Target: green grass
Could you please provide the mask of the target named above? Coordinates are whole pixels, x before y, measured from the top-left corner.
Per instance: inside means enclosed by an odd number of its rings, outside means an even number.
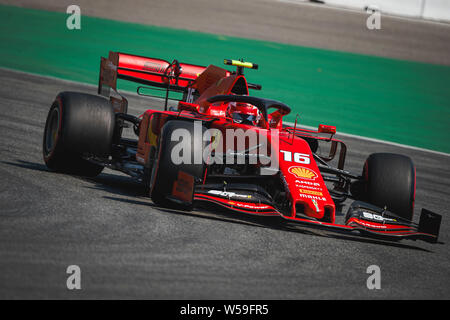
[[[291,106],[294,111],[286,120],[293,121],[297,112],[303,125],[316,126],[320,123],[335,125],[339,131],[450,153],[450,89],[450,66],[444,66],[383,58],[254,40],[121,22],[85,16],[81,17],[81,30],[67,30],[66,25],[67,14],[6,6],[0,6],[1,43],[0,66],[97,85],[100,56],[107,56],[110,50],[136,54],[203,65],[215,64],[220,66],[224,58],[240,58],[260,64],[260,70],[245,70],[249,82],[262,84],[263,91],[253,91],[254,95],[280,100]],[[118,87],[134,91],[136,85],[121,82]]]

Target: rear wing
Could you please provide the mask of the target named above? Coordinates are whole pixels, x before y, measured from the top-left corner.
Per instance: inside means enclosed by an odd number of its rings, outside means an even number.
[[[179,63],[176,59],[171,63],[165,60],[109,51],[109,58],[101,57],[99,80],[98,89],[98,93],[109,98],[111,88],[117,92],[117,79],[122,79],[154,87],[164,88],[168,91],[175,91],[185,93],[202,72],[207,68],[207,67],[184,63]]]
[[[151,88],[140,86],[137,89],[137,94],[149,96],[146,94],[142,93],[140,89],[149,89],[165,91],[165,109],[167,109],[167,104],[169,97],[169,91],[175,91],[183,94],[182,101],[191,102],[204,90],[222,77],[227,77],[233,74],[243,74],[243,68],[257,69],[258,65],[251,63],[242,61],[225,59],[224,64],[237,66],[237,72],[232,72],[212,65],[208,67],[185,63],[181,63],[174,59],[171,63],[165,60],[140,56],[117,52],[110,51],[108,58],[101,57],[98,88],[98,94],[109,97],[115,109],[119,112],[126,113],[127,107],[127,101],[122,95],[120,99],[110,96],[110,89],[113,89],[116,93],[120,95],[117,90],[117,79],[122,79],[157,88]],[[261,85],[255,84],[247,83],[248,89],[261,90]]]

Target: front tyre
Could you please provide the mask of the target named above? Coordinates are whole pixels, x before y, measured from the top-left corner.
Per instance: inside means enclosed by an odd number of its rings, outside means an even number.
[[[374,153],[369,156],[366,161],[363,170],[363,176],[365,183],[365,194],[368,202],[382,208],[387,207],[388,210],[411,222],[413,215],[416,183],[415,168],[413,162],[409,157],[397,154],[387,153]]]
[[[170,200],[173,191],[174,185],[178,178],[180,171],[194,178],[194,182],[202,179],[205,171],[205,165],[202,158],[201,162],[197,163],[195,155],[202,155],[204,146],[203,133],[207,129],[200,124],[199,129],[201,130],[196,130],[194,122],[177,120],[171,120],[164,125],[161,131],[157,155],[157,160],[153,166],[150,184],[150,197],[155,204],[166,207],[174,207],[175,203]],[[189,154],[184,154],[184,158],[188,160],[181,163],[172,157],[180,155],[176,151],[181,149]],[[185,204],[180,204],[177,206],[187,210],[192,209],[192,198]],[[175,132],[182,133],[182,138],[181,142],[173,138],[180,135],[174,135]]]

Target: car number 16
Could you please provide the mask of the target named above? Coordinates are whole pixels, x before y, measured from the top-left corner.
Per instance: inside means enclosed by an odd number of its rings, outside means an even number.
[[[311,160],[310,161],[310,156],[311,155],[302,153],[294,152],[292,155],[292,152],[288,151],[281,150],[279,151],[283,153],[284,161],[291,162],[293,161],[294,162],[301,164],[310,164]]]

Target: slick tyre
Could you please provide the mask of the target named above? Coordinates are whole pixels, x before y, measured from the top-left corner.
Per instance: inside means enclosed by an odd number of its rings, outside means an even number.
[[[56,98],[49,111],[46,122],[43,140],[43,155],[44,161],[49,169],[60,172],[92,177],[97,176],[103,170],[103,166],[92,163],[81,157],[86,154],[102,157],[109,157],[112,143],[115,121],[114,111],[108,100],[98,96],[74,92],[61,92]]]
[[[407,220],[411,221],[413,217],[416,181],[414,164],[409,157],[397,154],[385,153],[376,153],[370,155],[366,161],[363,170],[363,175],[365,182],[365,190],[366,200],[372,204],[382,208],[387,207],[388,210]]]
[[[202,159],[199,163],[194,155],[202,155],[204,146],[203,137],[203,132],[207,129],[201,125],[201,129],[198,133],[194,128],[194,122],[175,120],[171,120],[164,125],[161,131],[157,155],[157,159],[152,170],[150,185],[150,197],[155,204],[161,206],[174,208],[175,207],[187,210],[192,209],[192,197],[189,203],[177,203],[170,199],[175,182],[178,178],[179,171],[181,171],[193,177],[195,181],[203,179],[205,165]],[[180,154],[181,149],[189,154],[182,154],[183,159],[190,159],[187,161],[180,161],[180,159],[176,159]]]

